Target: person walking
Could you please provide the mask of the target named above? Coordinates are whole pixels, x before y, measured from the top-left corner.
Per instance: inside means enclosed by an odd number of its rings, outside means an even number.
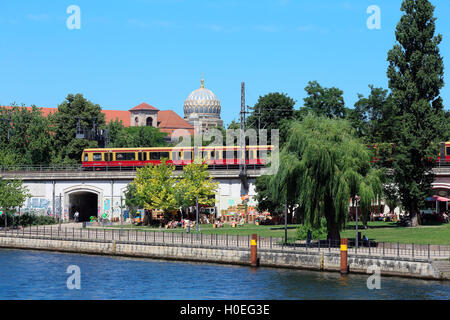
[[[78,222],[79,214],[79,213],[77,210],[74,214],[75,223],[76,222]]]

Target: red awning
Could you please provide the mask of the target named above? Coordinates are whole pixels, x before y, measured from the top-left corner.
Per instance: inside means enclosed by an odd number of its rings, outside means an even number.
[[[433,197],[429,197],[428,196],[427,201],[435,201],[446,202],[450,201],[450,199],[448,198],[443,197],[435,195]]]

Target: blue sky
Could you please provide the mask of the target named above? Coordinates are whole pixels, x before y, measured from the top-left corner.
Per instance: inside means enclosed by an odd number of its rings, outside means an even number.
[[[387,51],[393,46],[395,39],[394,31],[401,14],[400,10],[401,0],[259,0],[208,0],[130,0],[126,1],[74,0],[57,0],[23,1],[0,1],[0,106],[14,102],[43,107],[55,107],[62,102],[68,93],[83,93],[85,97],[107,109],[127,110],[144,101],[161,109],[172,109],[183,116],[183,103],[190,92],[199,87],[202,72],[205,79],[205,86],[217,95],[222,105],[222,118],[226,124],[239,117],[240,101],[240,82],[246,81],[247,104],[251,106],[255,104],[259,96],[276,91],[286,93],[297,101],[297,108],[303,104],[304,88],[309,81],[316,80],[325,87],[335,86],[343,90],[346,106],[353,107],[359,92],[367,96],[369,84],[386,87]],[[437,31],[444,35],[440,48],[446,66],[450,66],[450,40],[447,36],[450,25],[450,0],[432,0],[436,7]],[[74,4],[81,8],[81,30],[70,30],[66,27],[67,7]],[[369,16],[366,11],[370,5],[378,5],[381,10],[381,30],[369,30],[365,24]],[[447,107],[450,96],[447,85],[441,92]],[[446,74],[445,79],[447,84],[450,76]]]

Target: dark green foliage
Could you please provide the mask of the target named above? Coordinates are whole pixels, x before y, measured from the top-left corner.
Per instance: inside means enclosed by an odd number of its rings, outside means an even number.
[[[59,222],[55,218],[50,216],[44,215],[38,215],[31,213],[25,213],[19,216],[14,213],[16,212],[12,210],[8,210],[7,223],[8,227],[13,227],[22,226],[24,227],[32,225],[45,225],[56,224]],[[5,217],[4,213],[0,218],[0,226],[5,226]]]
[[[297,227],[297,231],[296,235],[298,240],[306,240],[309,232],[311,233],[311,238],[312,240],[325,239],[327,238],[328,231],[327,230],[327,222],[325,218],[322,218],[320,222],[320,226],[315,226],[315,227],[308,224],[302,224]]]
[[[168,144],[165,139],[167,133],[160,132],[158,128],[148,126],[130,127],[125,128],[122,123],[116,120],[110,122],[107,127],[109,131],[110,135],[110,147],[160,147],[167,146]]]
[[[50,116],[53,134],[53,153],[52,164],[77,164],[81,162],[81,155],[84,148],[94,148],[98,147],[97,141],[89,141],[85,139],[76,139],[76,128],[79,117],[83,126],[88,129],[92,129],[95,117],[98,129],[105,129],[105,117],[99,105],[85,99],[82,94],[69,94],[64,102],[58,106],[58,112]]]
[[[52,147],[51,144],[51,136],[48,119],[42,116],[40,109],[33,105],[31,110],[14,105],[12,109],[0,108],[0,118],[7,119],[9,114],[11,116],[10,131],[10,138],[8,142],[8,132],[7,121],[0,121],[0,165],[6,166],[15,165],[47,165],[50,161]]]
[[[253,113],[247,118],[247,127],[249,128],[258,129],[258,122],[259,112],[261,113],[260,118],[260,129],[268,129],[269,135],[271,129],[280,129],[280,122],[284,119],[293,119],[295,101],[286,94],[276,92],[274,93],[270,93],[259,97],[258,101],[252,109]]]
[[[137,193],[136,185],[132,182],[133,183],[128,184],[126,190],[124,194],[125,198],[125,204],[129,212],[130,212],[133,218],[134,216],[135,218],[137,209],[144,207],[144,203],[141,199]]]
[[[426,197],[431,191],[431,184],[434,178],[432,171],[434,160],[439,151],[439,143],[444,137],[448,123],[445,118],[440,90],[443,86],[444,65],[438,46],[442,40],[441,34],[435,35],[435,29],[434,6],[427,0],[404,0],[401,9],[404,13],[396,29],[396,38],[397,42],[388,53],[388,59],[389,65],[387,73],[393,101],[396,106],[398,119],[394,136],[392,140],[396,145],[394,157],[394,178],[399,188],[400,199],[403,205],[409,212],[413,219],[413,226],[418,224],[417,214]]]
[[[317,116],[324,116],[330,118],[336,117],[339,118],[346,118],[346,110],[342,91],[335,87],[329,88],[325,88],[320,85],[317,81],[313,81],[308,83],[308,85],[305,89],[308,96],[304,99],[304,107],[299,110],[305,109],[297,116],[303,117],[309,112],[311,112]]]
[[[388,90],[380,88],[375,88],[369,84],[370,94],[366,99],[363,95],[359,94],[358,95],[359,100],[355,103],[355,108],[350,110],[349,109],[348,118],[354,128],[359,136],[364,138],[365,141],[372,144],[392,141],[395,132],[397,128],[398,120],[396,112],[396,107],[391,96],[388,94]]]
[[[255,199],[257,202],[257,210],[260,212],[268,211],[273,215],[275,215],[283,212],[283,204],[277,199],[273,199],[269,190],[269,185],[271,177],[269,176],[261,176],[256,179],[256,185],[255,183],[256,190],[256,194]]]

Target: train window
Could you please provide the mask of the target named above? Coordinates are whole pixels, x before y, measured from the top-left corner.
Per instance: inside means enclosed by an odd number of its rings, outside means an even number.
[[[109,153],[105,153],[104,156],[105,161],[110,161],[110,154]]]
[[[226,159],[238,159],[238,151],[236,150],[232,151],[234,150],[227,150],[225,151]]]
[[[147,161],[147,152],[143,152],[143,161]]]
[[[175,159],[175,161],[177,160],[181,160],[181,152],[172,152],[172,158],[173,162]]]
[[[135,154],[134,152],[132,153],[116,153],[116,159],[117,161],[130,160],[135,160]]]
[[[192,160],[192,152],[190,151],[185,151],[184,150],[183,155],[184,160]]]
[[[449,156],[450,156],[450,147],[446,147],[446,155]]]
[[[210,158],[210,159],[214,159],[215,157],[215,151],[211,151]]]
[[[169,152],[161,152],[160,155],[161,160],[163,158],[169,159]]]
[[[160,160],[160,155],[162,154],[159,152],[150,152],[150,160]]]
[[[143,155],[142,157],[142,152],[138,152],[138,161],[142,161]]]
[[[100,153],[94,153],[93,156],[93,161],[101,161],[102,159],[102,154]]]
[[[84,160],[85,162],[88,161],[88,154],[84,154]]]

